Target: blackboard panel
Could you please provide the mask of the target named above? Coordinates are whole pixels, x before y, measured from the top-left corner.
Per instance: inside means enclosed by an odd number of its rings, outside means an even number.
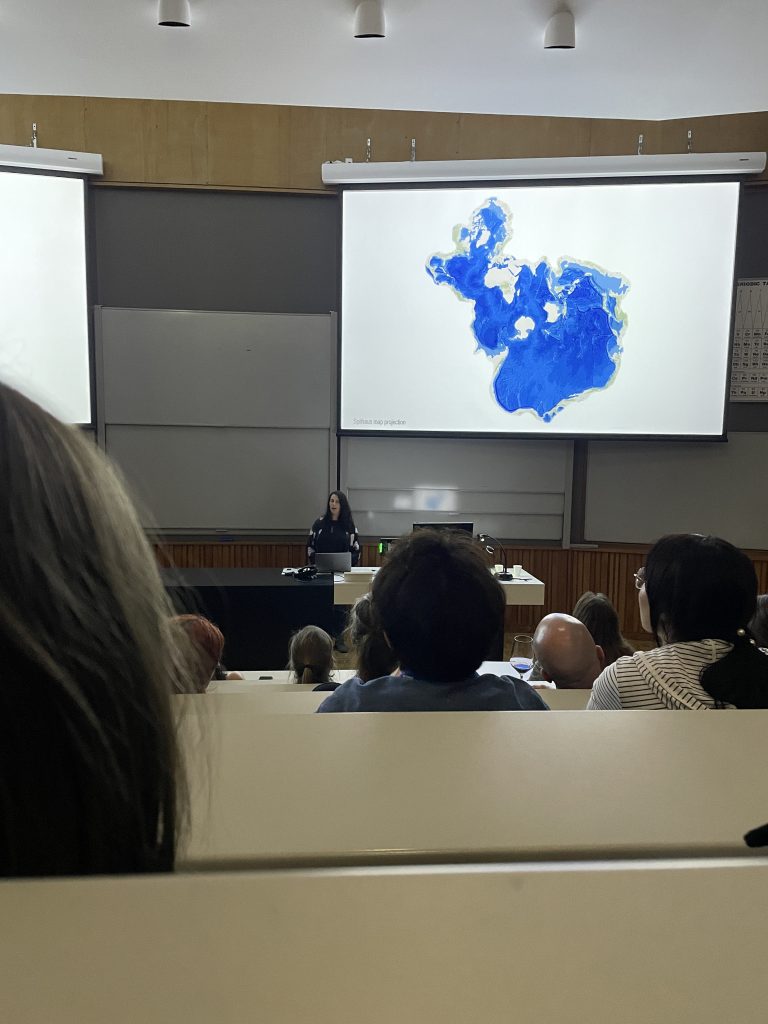
[[[665,534],[675,532],[714,533],[744,548],[768,548],[768,487],[765,469],[768,458],[768,433],[732,433],[728,443],[712,444],[689,443],[629,444],[590,443],[587,481],[586,536],[590,541],[651,542]]]
[[[324,313],[337,308],[338,206],[337,197],[158,189],[93,188],[92,212],[95,229],[98,304],[117,307],[275,312]]]
[[[101,314],[104,373],[104,416],[106,423],[313,428],[329,429],[332,403],[332,371],[335,346],[329,315],[291,315],[164,310],[102,309]]]
[[[143,525],[167,531],[262,531],[275,534],[290,530],[308,530],[316,516],[322,512],[328,492],[329,468],[329,434],[322,430],[255,429],[159,426],[111,426],[106,429],[106,452],[119,464],[143,510]]]
[[[342,437],[342,485],[348,488],[359,531],[370,536],[396,535],[410,529],[414,522],[471,520],[477,530],[502,538],[559,541],[562,535],[570,444],[566,442],[433,438],[364,438]]]

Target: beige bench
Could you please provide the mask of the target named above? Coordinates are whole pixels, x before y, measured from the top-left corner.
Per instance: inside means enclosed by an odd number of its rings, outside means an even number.
[[[285,684],[248,684],[222,683],[215,689],[209,689],[206,700],[219,706],[222,711],[231,707],[239,713],[252,714],[312,714],[328,695],[328,691],[313,692],[313,687]],[[541,696],[553,710],[584,710],[591,691],[557,690],[541,691]],[[232,705],[232,698],[236,693],[237,697]]]
[[[196,867],[359,863],[512,860],[528,858],[741,853],[743,832],[768,820],[768,711],[467,713],[324,715],[243,713],[232,700],[227,711],[215,710],[222,704],[195,697],[180,701],[202,713],[188,716],[186,745],[193,765],[192,831],[181,859]]]
[[[764,962],[768,939],[768,861],[625,864],[275,872],[246,874],[10,882],[0,883],[0,1019],[8,1024],[305,1024],[566,1024],[766,1024]]]

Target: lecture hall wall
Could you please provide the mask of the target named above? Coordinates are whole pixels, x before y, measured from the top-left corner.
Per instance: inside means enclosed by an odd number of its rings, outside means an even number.
[[[0,143],[27,145],[33,121],[37,123],[40,146],[103,153],[105,186],[283,192],[325,194],[319,171],[322,161],[345,158],[363,159],[366,138],[372,138],[376,160],[407,160],[411,138],[416,138],[418,159],[593,155],[636,152],[638,135],[645,135],[645,152],[685,152],[690,128],[696,151],[768,150],[768,112],[658,122],[229,104],[80,97],[5,95],[0,96]],[[522,562],[548,583],[546,610],[569,608],[585,587],[606,590],[618,604],[628,635],[641,635],[631,574],[641,562],[645,545],[615,541],[592,550],[561,549],[554,545],[514,547],[509,558]],[[302,546],[296,537],[276,538],[234,538],[228,542],[212,542],[206,538],[165,538],[159,558],[184,566],[247,566],[291,564],[302,560]],[[583,532],[586,500],[586,455],[584,451],[574,493],[574,519]],[[739,410],[738,430],[765,430],[766,410]],[[531,628],[538,611],[523,609],[510,611],[509,628]],[[753,551],[763,592],[768,590],[768,546]],[[365,549],[370,563],[377,561],[373,545]]]

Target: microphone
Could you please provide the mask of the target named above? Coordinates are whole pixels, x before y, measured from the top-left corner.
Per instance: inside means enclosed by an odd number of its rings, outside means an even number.
[[[497,579],[504,581],[508,581],[514,578],[508,571],[508,567],[507,556],[504,548],[500,541],[488,534],[477,534],[477,540],[484,546],[487,553],[492,554],[497,546],[501,554],[503,567],[503,572],[497,575]]]

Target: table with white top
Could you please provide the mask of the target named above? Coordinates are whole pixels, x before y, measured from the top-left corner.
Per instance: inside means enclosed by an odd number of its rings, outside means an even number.
[[[374,577],[378,569],[373,567],[357,567],[345,573],[336,574],[334,578],[334,605],[352,605],[360,597],[369,592]],[[544,604],[545,588],[544,583],[523,570],[521,577],[507,581],[499,581],[504,590],[506,605],[511,606],[540,606]]]

